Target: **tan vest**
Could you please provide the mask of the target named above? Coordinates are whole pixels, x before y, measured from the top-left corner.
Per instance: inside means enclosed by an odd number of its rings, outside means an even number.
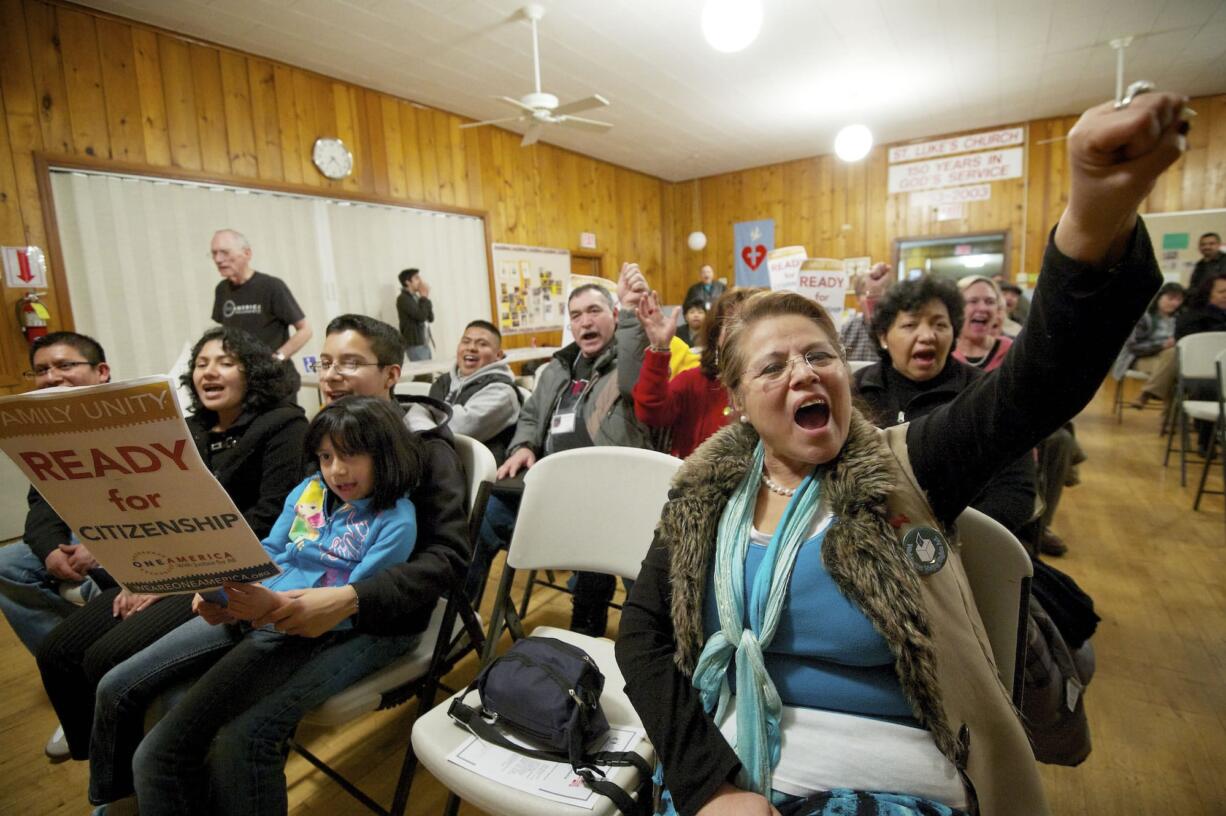
[[[932,632],[943,714],[950,731],[957,736],[963,756],[953,758],[967,776],[983,816],[1040,816],[1050,813],[1029,742],[1012,702],[998,675],[989,642],[962,565],[956,531],[947,531],[950,544],[946,564],[935,573],[920,577],[922,598]],[[886,444],[898,464],[900,475],[886,501],[891,519],[906,518],[898,530],[899,542],[916,525],[944,529],[934,519],[910,465],[906,442],[906,424],[882,432]]]

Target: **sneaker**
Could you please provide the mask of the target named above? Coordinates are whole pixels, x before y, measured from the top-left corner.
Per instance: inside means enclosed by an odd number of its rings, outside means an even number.
[[[62,726],[58,726],[53,734],[46,744],[44,750],[45,753],[52,763],[57,763],[65,761],[69,759],[71,755]]]
[[[1068,548],[1058,536],[1052,532],[1049,528],[1045,528],[1040,536],[1039,545],[1039,549],[1041,553],[1049,556],[1058,557],[1066,554]]]

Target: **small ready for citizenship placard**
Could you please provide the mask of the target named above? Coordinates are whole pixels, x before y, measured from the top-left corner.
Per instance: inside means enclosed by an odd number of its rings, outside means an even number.
[[[0,399],[0,449],[13,460],[49,504],[117,582],[134,593],[180,594],[217,588],[223,581],[252,582],[280,572],[223,488],[199,458],[168,377],[153,377],[95,386],[46,389]]]

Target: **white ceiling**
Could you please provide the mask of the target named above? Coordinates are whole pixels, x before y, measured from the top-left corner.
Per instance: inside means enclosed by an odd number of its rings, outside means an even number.
[[[1127,52],[1127,81],[1143,78],[1190,95],[1226,92],[1226,0],[766,0],[762,33],[746,51],[728,56],[708,48],[699,29],[702,0],[544,0],[548,11],[541,25],[542,82],[562,103],[600,92],[612,105],[585,115],[615,123],[603,136],[555,126],[546,130],[544,141],[673,181],[831,152],[834,135],[845,123],[864,122],[883,143],[1081,111],[1114,93],[1115,55],[1106,42],[1123,34],[1137,37]],[[511,19],[522,0],[83,0],[86,5],[275,59],[473,118],[497,118],[514,112],[490,97],[502,94],[518,97],[533,89],[529,24]]]

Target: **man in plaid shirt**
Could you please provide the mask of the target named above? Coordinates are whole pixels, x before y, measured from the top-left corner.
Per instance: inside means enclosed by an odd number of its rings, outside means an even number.
[[[876,362],[880,360],[880,344],[873,336],[871,330],[871,320],[874,307],[893,282],[892,266],[885,262],[874,265],[867,274],[857,276],[853,284],[859,307],[859,312],[845,323],[840,331],[840,339],[849,361],[861,361]]]

